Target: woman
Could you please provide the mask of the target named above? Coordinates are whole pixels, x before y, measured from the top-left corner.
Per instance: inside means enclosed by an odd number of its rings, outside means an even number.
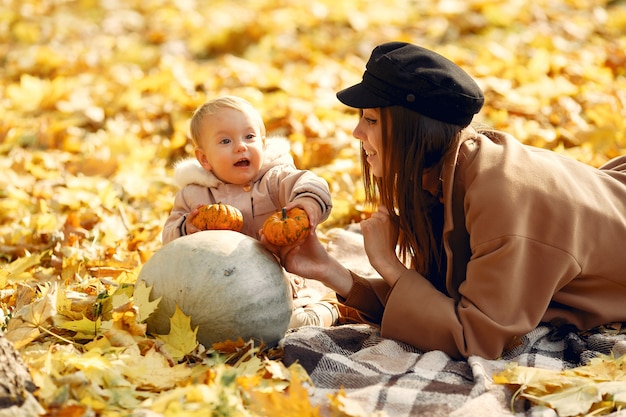
[[[469,123],[483,105],[483,93],[470,76],[449,60],[433,52],[411,44],[392,42],[374,48],[361,82],[336,94],[342,103],[360,110],[360,119],[352,134],[361,141],[365,187],[368,200],[380,208],[361,224],[366,254],[382,279],[366,279],[350,272],[328,255],[313,233],[301,246],[279,250],[282,261],[288,271],[318,280],[335,290],[341,303],[358,310],[363,320],[380,325],[381,336],[400,340],[423,350],[441,350],[456,358],[478,355],[493,359],[540,323],[559,320],[584,330],[609,322],[626,321],[626,158],[619,158],[598,169],[546,150],[525,146],[506,133],[488,130],[476,131]]]

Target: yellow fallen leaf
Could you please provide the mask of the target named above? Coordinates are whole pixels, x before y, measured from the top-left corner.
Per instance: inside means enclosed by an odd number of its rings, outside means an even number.
[[[581,384],[561,389],[552,394],[539,395],[521,394],[526,398],[538,404],[545,405],[556,410],[558,417],[567,417],[587,414],[593,404],[598,403],[602,401],[602,394],[598,386],[593,382],[589,381],[585,384]]]
[[[113,327],[104,334],[104,338],[97,339],[101,341],[106,339],[110,344],[111,346],[120,347],[128,347],[134,345],[138,343],[138,339],[132,334],[125,330],[121,330],[114,325]]]
[[[100,333],[103,322],[99,316],[95,321],[91,320],[83,316],[80,320],[69,320],[61,319],[55,320],[55,325],[63,329],[64,329],[76,332],[75,339],[80,340],[90,340]]]
[[[320,407],[311,404],[308,391],[304,386],[297,371],[291,374],[290,383],[288,389],[284,391],[256,392],[251,392],[251,409],[257,413],[264,416],[299,417],[322,417]]]
[[[126,305],[130,305],[133,292],[133,286],[128,284],[121,284],[110,296],[106,291],[98,296],[97,305],[98,315],[102,317],[103,320],[110,320],[112,317],[112,313],[117,310]]]
[[[592,359],[587,365],[561,371],[519,366],[515,364],[509,366],[503,371],[493,376],[494,383],[512,386],[516,391],[512,401],[519,397],[525,398],[536,404],[540,404],[555,409],[560,417],[584,415],[595,409],[602,409],[608,412],[621,409],[626,405],[626,354],[616,358],[612,356],[600,356]]]
[[[191,318],[183,313],[177,305],[173,315],[170,319],[170,331],[168,335],[156,335],[157,338],[165,343],[164,348],[171,356],[173,360],[179,360],[191,352],[198,346],[197,337],[198,326],[194,329],[191,328]]]
[[[50,254],[48,250],[40,253],[29,255],[19,258],[18,258],[3,268],[3,270],[9,272],[6,276],[6,280],[15,282],[22,281],[32,278],[32,274],[26,272],[31,269],[31,268],[40,264],[43,257]]]
[[[148,287],[145,281],[139,281],[134,285],[133,302],[134,306],[137,308],[138,314],[137,318],[139,322],[145,322],[148,318],[157,308],[162,296],[150,302],[150,294],[153,287]]]
[[[146,334],[147,324],[137,321],[137,315],[136,311],[132,310],[120,310],[118,311],[114,311],[112,315],[112,321],[113,321],[111,329],[116,330],[123,331],[133,336],[145,336]]]
[[[215,384],[208,385],[204,384],[193,384],[188,386],[175,388],[169,391],[165,391],[156,397],[149,399],[142,403],[140,409],[146,409],[165,417],[203,417],[215,415],[226,417],[250,417],[254,415],[246,410],[235,386],[226,386]]]
[[[149,350],[143,356],[137,346],[131,346],[124,351],[119,360],[115,364],[134,386],[140,389],[154,390],[157,391],[171,389],[186,380],[193,373],[192,369],[185,364],[171,366],[166,357],[153,348]]]
[[[0,268],[0,289],[1,289],[5,288],[6,284],[7,284],[9,275],[10,275],[9,271]]]
[[[66,361],[67,365],[71,365],[82,371],[89,381],[101,387],[118,386],[122,385],[129,386],[129,382],[125,381],[119,369],[113,366],[113,363],[108,351],[95,348],[87,351],[80,355],[76,355],[72,359]]]
[[[32,303],[25,306],[15,313],[8,322],[5,337],[13,343],[16,349],[20,349],[37,339],[41,333],[46,331],[46,326],[56,313],[56,293],[57,287],[54,285],[42,287],[42,296]]]
[[[329,407],[332,411],[331,415],[337,417],[388,417],[387,413],[381,410],[380,411],[366,412],[358,401],[347,397],[345,390],[342,388],[336,392],[328,395],[329,401]]]

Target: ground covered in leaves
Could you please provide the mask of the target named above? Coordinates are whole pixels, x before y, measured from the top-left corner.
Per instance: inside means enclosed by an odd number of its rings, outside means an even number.
[[[263,114],[270,134],[288,136],[299,167],[313,170],[330,182],[335,209],[322,230],[360,220],[365,210],[359,181],[358,142],[350,137],[356,115],[336,101],[335,92],[359,80],[372,46],[388,40],[406,40],[436,49],[470,71],[485,91],[486,105],[476,121],[511,132],[524,142],[555,150],[596,166],[623,152],[626,141],[626,8],[624,1],[586,0],[447,0],[441,1],[365,0],[290,2],[278,0],[233,1],[215,0],[5,0],[0,8],[0,300],[0,325],[22,354],[38,387],[35,397],[47,416],[123,416],[134,410],[149,410],[159,415],[205,415],[209,408],[217,415],[318,415],[320,411],[309,403],[304,389],[308,377],[300,369],[281,366],[279,351],[261,351],[244,341],[209,347],[188,343],[194,333],[184,315],[174,316],[179,335],[146,336],[143,321],[152,307],[143,290],[132,291],[139,268],[160,246],[160,233],[176,191],[171,179],[171,163],[191,153],[186,127],[193,109],[207,99],[223,94],[238,94],[250,100]],[[333,402],[335,415],[358,415],[358,410],[345,405],[339,392]]]

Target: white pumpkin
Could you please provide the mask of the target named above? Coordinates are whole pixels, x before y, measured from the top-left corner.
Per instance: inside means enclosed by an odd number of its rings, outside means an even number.
[[[227,230],[208,230],[179,238],[163,246],[146,262],[139,273],[138,280],[143,280],[148,287],[152,286],[150,300],[162,297],[157,309],[147,320],[148,332],[168,335],[170,328],[170,317],[174,315],[176,304],[191,320],[192,328],[198,327],[197,340],[207,348],[214,343],[238,338],[263,340],[267,345],[275,345],[286,333],[291,316],[292,306],[290,287],[283,269],[273,255],[256,240],[239,232]]]

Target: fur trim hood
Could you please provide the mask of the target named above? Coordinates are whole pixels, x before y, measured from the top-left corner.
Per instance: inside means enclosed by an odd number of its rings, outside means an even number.
[[[214,188],[223,182],[212,173],[204,169],[195,157],[190,157],[177,162],[174,166],[174,182],[180,189],[190,184],[194,184]],[[252,181],[255,182],[264,175],[267,171],[275,166],[286,164],[291,165],[295,167],[294,161],[290,153],[290,144],[286,138],[281,137],[266,138],[265,149],[264,162],[258,174]]]

